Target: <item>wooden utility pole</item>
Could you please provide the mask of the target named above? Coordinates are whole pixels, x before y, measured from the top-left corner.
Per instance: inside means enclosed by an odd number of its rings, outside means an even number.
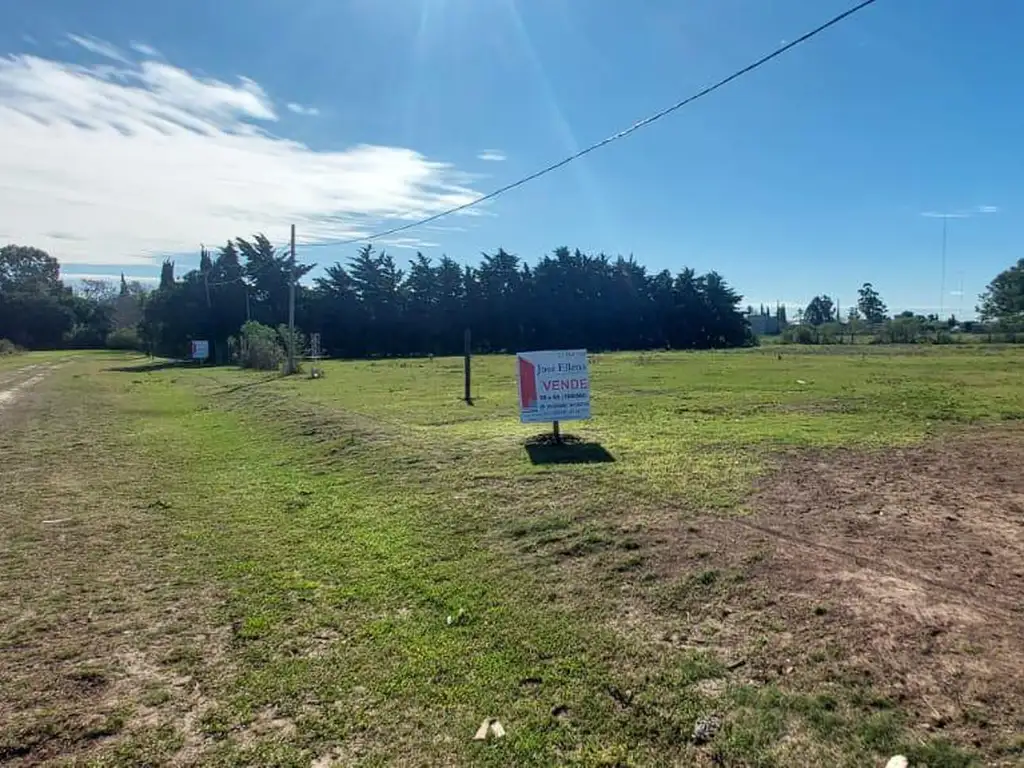
[[[209,270],[203,270],[203,274],[205,287],[205,292],[207,307],[208,309],[212,307],[209,283]],[[209,255],[204,245],[201,244],[201,264],[204,258],[209,259]]]
[[[296,371],[295,348],[295,310],[296,288],[296,258],[295,254],[296,228],[292,223],[290,234],[290,279],[289,302],[289,329],[287,373],[292,375]]]
[[[464,399],[467,404],[472,404],[471,387],[471,330],[467,327],[464,332]]]

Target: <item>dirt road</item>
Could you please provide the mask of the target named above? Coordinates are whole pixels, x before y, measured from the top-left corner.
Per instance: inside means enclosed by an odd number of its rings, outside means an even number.
[[[18,399],[22,393],[39,383],[51,372],[57,368],[59,364],[41,364],[37,365],[29,365],[11,372],[0,374],[0,410],[9,407]]]

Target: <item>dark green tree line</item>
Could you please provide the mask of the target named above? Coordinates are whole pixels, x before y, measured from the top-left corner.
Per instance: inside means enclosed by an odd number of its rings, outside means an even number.
[[[347,264],[333,263],[309,285],[297,289],[297,324],[307,334],[320,333],[325,352],[340,357],[461,353],[464,329],[471,328],[476,352],[581,346],[596,350],[669,348],[696,349],[737,346],[751,341],[747,321],[739,310],[741,298],[716,272],[698,276],[692,269],[651,274],[637,260],[560,248],[531,265],[502,249],[482,255],[477,266],[464,266],[446,256],[436,262],[419,253],[404,271],[389,254],[365,245]],[[277,329],[286,320],[292,267],[288,254],[276,250],[265,236],[238,238],[213,251],[201,250],[199,267],[177,278],[173,261],[163,263],[158,289],[148,293],[137,283],[84,280],[76,293],[61,281],[58,261],[38,248],[10,245],[0,248],[0,337],[26,348],[93,347],[140,347],[171,356],[184,356],[192,339],[210,340],[214,358],[225,362],[237,348],[228,344],[248,321]],[[856,310],[844,324],[830,296],[818,296],[800,313],[803,324],[786,332],[803,334],[807,341],[850,338],[864,329],[886,343],[939,335],[958,326],[954,318],[889,316],[878,292],[868,282],[860,288]],[[1019,331],[1024,325],[1024,260],[997,275],[980,299],[984,332]],[[306,276],[314,265],[295,264],[296,277]],[[784,306],[777,308],[781,328],[785,326]]]
[[[511,351],[529,348],[582,346],[592,349],[706,348],[739,346],[750,341],[746,322],[738,308],[742,298],[715,272],[700,276],[688,268],[673,276],[668,270],[651,276],[635,259],[615,258],[559,248],[532,266],[503,250],[483,254],[477,267],[462,266],[446,256],[436,262],[418,253],[406,270],[400,269],[390,254],[367,245],[346,264],[329,265],[311,286],[297,287],[296,324],[306,333],[321,333],[323,348],[333,356],[456,354],[462,351],[464,329],[471,328],[475,351]],[[165,263],[159,289],[148,299],[142,325],[143,339],[161,354],[180,355],[191,339],[209,339],[215,359],[226,360],[230,339],[248,319],[275,327],[286,320],[291,265],[287,253],[277,251],[264,236],[250,240],[240,238],[201,258],[200,267],[175,280],[172,263]],[[308,274],[313,265],[297,264],[297,276]]]

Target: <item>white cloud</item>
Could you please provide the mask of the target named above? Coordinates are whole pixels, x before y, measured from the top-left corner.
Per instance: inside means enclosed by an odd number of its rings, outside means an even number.
[[[88,280],[96,280],[108,282],[119,282],[121,277],[121,273],[73,273],[69,274],[62,271],[61,278],[65,281]],[[125,274],[125,280],[130,283],[133,282],[138,282],[146,284],[159,282],[159,276],[134,276],[129,274]]]
[[[485,161],[498,162],[506,161],[507,157],[506,154],[500,150],[492,149],[487,149],[482,151],[477,155],[477,159]]]
[[[963,210],[951,212],[936,212],[932,211],[922,212],[921,216],[929,218],[935,218],[956,219],[969,218],[977,214],[995,214],[1001,211],[1000,207],[992,205],[980,205],[970,210]]]
[[[194,251],[200,242],[213,244],[263,231],[273,242],[285,242],[291,222],[298,226],[300,242],[363,237],[389,219],[415,220],[478,198],[467,175],[405,147],[358,145],[339,151],[317,151],[301,143],[269,134],[259,126],[278,119],[273,101],[257,83],[244,79],[233,82],[203,78],[159,61],[84,67],[28,55],[0,58],[0,204],[8,239],[46,249],[66,264],[149,264],[162,254]],[[81,38],[98,49],[102,42]]]
[[[468,232],[468,228],[460,226],[438,225],[425,225],[423,229],[437,232],[458,233]]]
[[[130,45],[131,48],[138,53],[144,56],[152,58],[157,58],[161,57],[161,53],[155,48],[142,42],[132,41]]]
[[[425,241],[414,237],[395,237],[388,239],[383,239],[376,241],[382,246],[393,248],[414,250],[438,247],[439,243],[429,241]]]
[[[34,36],[30,34],[26,33],[22,35],[22,41],[28,44],[34,46],[38,45],[38,42]]]
[[[116,47],[106,42],[90,36],[80,36],[69,33],[68,39],[91,53],[126,64],[130,63],[123,53]]]
[[[296,114],[306,116],[318,116],[320,113],[319,109],[315,107],[307,107],[295,102],[291,102],[286,105],[288,110]]]

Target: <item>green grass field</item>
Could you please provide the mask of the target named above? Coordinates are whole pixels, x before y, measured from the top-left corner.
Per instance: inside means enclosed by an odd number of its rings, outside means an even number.
[[[596,355],[592,361],[593,419],[563,426],[584,442],[557,453],[523,446],[539,429],[517,423],[513,359],[483,356],[474,361],[474,405],[461,402],[462,362],[455,359],[328,362],[323,379],[281,378],[226,368],[145,369],[145,359],[95,353],[3,359],[0,374],[43,361],[70,360],[0,413],[2,548],[0,560],[0,763],[259,765],[880,765],[897,750],[932,768],[1022,759],[1024,747],[1004,726],[969,744],[956,728],[921,731],[910,708],[871,681],[839,675],[841,649],[809,659],[795,675],[763,675],[754,655],[765,629],[786,621],[767,606],[739,641],[675,641],[764,596],[757,550],[737,552],[734,566],[717,565],[715,545],[701,543],[704,520],[751,515],[750,494],[792,452],[883,451],[967,432],[1012,428],[1024,415],[1024,353],[993,347],[794,351],[790,350]],[[722,726],[706,745],[690,739],[695,721],[714,714]],[[474,742],[475,729],[489,716],[501,720],[506,737]],[[830,609],[817,603],[805,622],[828,641]]]

